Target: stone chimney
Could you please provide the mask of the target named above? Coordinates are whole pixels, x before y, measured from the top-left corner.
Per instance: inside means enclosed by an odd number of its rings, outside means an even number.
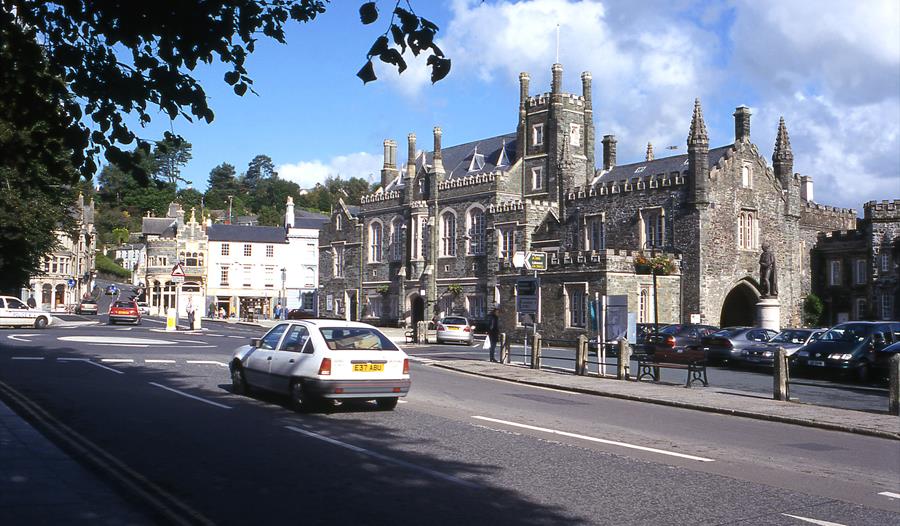
[[[737,107],[733,115],[734,116],[735,132],[735,144],[750,141],[750,121],[751,113],[749,107],[742,105]]]
[[[653,161],[654,159],[654,153],[652,143],[648,142],[645,158],[646,161]]]
[[[442,179],[445,172],[442,162],[442,153],[441,148],[442,132],[441,128],[436,126],[433,130],[434,138],[433,165],[434,173],[438,176],[438,180]]]
[[[523,159],[525,152],[525,131],[527,112],[527,102],[529,95],[529,85],[530,77],[527,73],[523,72],[519,74],[520,88],[520,103],[517,130],[517,137],[516,158]]]
[[[562,64],[556,63],[552,65],[552,82],[551,89],[553,94],[560,94],[562,91],[562,79],[563,69]]]
[[[811,176],[800,176],[800,192],[801,198],[805,201],[814,202],[813,179]]]
[[[285,224],[285,228],[289,229],[294,227],[295,221],[294,204],[292,196],[288,196],[286,201]]]
[[[408,133],[408,153],[407,168],[405,177],[410,180],[414,179],[416,167],[416,137],[415,133]]]
[[[607,171],[616,165],[616,144],[617,142],[614,135],[604,135],[602,140],[603,152],[603,170]]]
[[[384,162],[381,174],[381,186],[383,190],[399,175],[396,162],[397,145],[395,141],[389,139],[384,141]]]

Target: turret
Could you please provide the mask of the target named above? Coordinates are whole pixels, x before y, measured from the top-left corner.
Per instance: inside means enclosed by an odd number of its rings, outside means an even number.
[[[708,163],[709,145],[707,130],[703,117],[699,97],[695,101],[689,136],[687,140],[690,185],[692,202],[696,204],[708,204],[708,198],[707,194],[709,167]]]
[[[783,188],[788,188],[791,182],[793,173],[793,156],[790,141],[783,116],[779,122],[775,146],[772,158],[774,172],[776,177],[781,183]]]
[[[608,171],[616,165],[616,145],[617,141],[614,135],[604,135],[602,140],[603,152],[603,170]]]
[[[441,149],[442,135],[442,131],[440,127],[434,127],[433,131],[434,137],[433,166],[433,170],[436,176],[436,180],[439,181],[443,180],[445,173],[442,161],[442,153]]]
[[[654,153],[652,143],[648,142],[645,156],[645,160],[648,161],[653,161],[654,159]]]
[[[551,90],[552,94],[558,95],[562,93],[562,77],[563,69],[562,65],[558,63],[554,63],[552,66],[552,79]]]
[[[290,230],[289,229],[294,227],[295,221],[294,204],[292,196],[288,196],[286,203],[285,222],[284,224],[286,229]]]
[[[586,175],[586,182],[590,183],[595,165],[595,139],[593,118],[592,105],[592,76],[590,72],[586,71],[581,74],[584,103],[584,110],[583,127],[585,140],[584,149],[584,153],[587,159],[587,165],[590,173]]]
[[[520,97],[519,116],[517,130],[517,156],[520,160],[525,154],[526,136],[525,138],[526,129],[527,101],[529,94],[529,83],[530,77],[527,73],[523,72],[519,74],[520,88]]]
[[[406,171],[404,175],[404,182],[407,202],[412,201],[415,194],[413,183],[416,173],[416,135],[413,133],[408,133],[408,155]]]

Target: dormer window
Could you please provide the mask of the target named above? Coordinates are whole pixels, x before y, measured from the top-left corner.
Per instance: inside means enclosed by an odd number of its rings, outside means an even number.
[[[535,124],[532,128],[532,146],[542,146],[544,142],[543,133],[543,124]]]

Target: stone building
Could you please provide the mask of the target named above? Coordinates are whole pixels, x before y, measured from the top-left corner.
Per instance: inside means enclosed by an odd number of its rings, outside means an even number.
[[[22,299],[26,300],[33,293],[39,308],[50,311],[63,311],[68,306],[73,306],[83,297],[92,293],[96,272],[96,262],[94,255],[96,248],[96,231],[94,225],[94,200],[85,205],[83,194],[79,194],[71,213],[75,220],[77,232],[74,236],[62,231],[55,232],[58,243],[57,248],[45,258],[41,273],[31,277],[29,284],[30,291],[23,291]]]
[[[900,200],[887,201],[871,201],[864,204],[864,216],[855,229],[819,233],[812,260],[813,290],[824,302],[823,323],[829,325],[850,320],[889,320],[898,318],[894,307],[900,303],[900,288],[898,284],[900,256]]]
[[[171,203],[165,217],[158,218],[149,216],[142,219],[142,236],[146,251],[145,273],[142,282],[145,286],[147,300],[153,315],[165,315],[169,308],[176,306],[178,286],[171,274],[176,263],[182,262],[185,273],[185,279],[181,286],[181,297],[178,301],[180,316],[186,316],[186,307],[189,299],[196,309],[205,304],[206,274],[206,261],[208,257],[207,238],[204,225],[196,220],[195,212],[192,208],[189,220],[184,221],[184,212],[180,204]]]
[[[581,74],[582,94],[562,92],[562,65],[553,64],[551,92],[531,96],[528,74],[521,74],[516,132],[443,149],[443,130],[435,127],[431,152],[417,150],[415,134],[409,134],[406,169],[398,167],[396,142],[385,140],[381,187],[356,208],[340,203],[320,236],[320,262],[324,290],[319,307],[326,313],[387,324],[408,323],[449,312],[461,312],[479,320],[492,305],[500,305],[501,324],[513,331],[521,328],[515,308],[515,282],[524,272],[512,263],[516,252],[547,251],[550,266],[543,272],[537,320],[545,338],[569,340],[587,329],[587,300],[598,295],[625,295],[639,322],[652,322],[656,313],[661,323],[696,321],[719,326],[755,324],[761,292],[758,263],[763,242],[769,244],[776,258],[781,326],[800,324],[802,300],[810,289],[809,257],[818,232],[853,226],[856,212],[820,206],[812,200],[812,178],[793,173],[793,156],[786,126],[782,119],[770,164],[750,138],[750,109],[741,105],[734,111],[735,135],[726,144],[711,148],[699,100],[695,101],[685,154],[656,159],[651,144],[643,161],[619,165],[616,158],[617,140],[612,134],[601,137],[602,160],[595,166],[595,138],[590,73]],[[653,276],[642,271],[644,259],[655,257],[667,267],[653,287]]]

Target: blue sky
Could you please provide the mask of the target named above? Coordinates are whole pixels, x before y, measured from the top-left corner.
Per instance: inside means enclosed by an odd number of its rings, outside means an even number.
[[[399,163],[405,163],[406,134],[416,132],[419,148],[431,148],[433,126],[442,126],[445,146],[515,131],[518,107],[518,72],[530,72],[532,95],[549,91],[550,68],[556,53],[556,25],[561,26],[559,59],[564,67],[564,90],[581,93],[580,72],[592,71],[596,135],[616,134],[619,164],[641,160],[650,141],[660,158],[672,144],[684,152],[694,97],[701,97],[712,147],[733,142],[733,108],[744,103],[753,111],[751,137],[767,160],[771,157],[779,115],[785,117],[794,151],[795,171],[814,177],[816,202],[860,210],[866,200],[900,198],[900,3],[895,0],[838,1],[770,0],[705,2],[688,0],[598,1],[535,0],[527,1],[413,1],[414,9],[440,26],[439,44],[454,63],[449,77],[432,86],[423,60],[409,58],[410,68],[402,75],[380,67],[378,81],[364,86],[355,76],[371,43],[384,31],[393,1],[378,1],[383,18],[371,26],[361,26],[357,13],[360,1],[336,1],[321,18],[307,25],[290,24],[287,46],[263,40],[246,64],[259,94],[237,97],[221,79],[225,69],[215,66],[198,71],[217,117],[212,124],[193,124],[160,116],[140,134],[153,140],[171,127],[193,144],[193,159],[183,171],[197,189],[204,189],[210,169],[225,161],[242,171],[257,153],[272,156],[281,176],[308,187],[330,174],[378,179],[384,138],[398,141]]]

